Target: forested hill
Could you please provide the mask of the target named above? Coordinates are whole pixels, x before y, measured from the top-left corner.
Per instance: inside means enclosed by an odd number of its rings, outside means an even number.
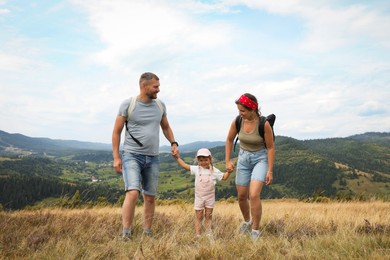
[[[312,140],[299,141],[292,138],[284,137],[279,137],[276,142],[276,148],[275,177],[280,184],[284,193],[288,190],[295,196],[320,194],[331,197],[336,196],[340,197],[365,196],[375,195],[389,198],[390,194],[390,158],[389,133],[367,133],[366,135],[362,135],[345,138],[335,138]]]
[[[302,144],[309,149],[333,161],[352,166],[358,169],[374,172],[381,172],[389,174],[390,172],[390,139],[389,134],[381,134],[370,133],[363,135],[353,136],[349,138],[337,138],[317,140],[311,140],[303,141]]]
[[[344,138],[333,138],[301,141],[290,137],[277,136],[275,143],[276,150],[273,185],[265,187],[261,195],[264,198],[277,198],[288,197],[309,199],[328,198],[345,200],[375,197],[390,200],[390,133],[367,133]],[[0,158],[0,206],[11,209],[18,209],[29,205],[54,199],[56,205],[71,205],[83,203],[114,203],[121,200],[123,192],[122,178],[112,170],[112,152],[108,149],[103,150],[69,149],[62,147],[58,150],[51,144],[52,154],[42,153],[45,139],[37,146],[37,151],[30,147],[27,154],[22,145],[25,137],[17,135],[9,137],[21,141],[20,147],[14,140],[12,147],[8,146],[12,140],[3,138],[4,134],[0,138],[0,144],[3,148]],[[193,200],[194,178],[178,166],[169,153],[160,153],[161,168],[158,198],[163,199],[179,198]],[[236,196],[234,182],[235,174],[233,173],[228,181],[218,182],[216,195],[218,199]],[[214,165],[221,170],[225,170],[225,146],[209,147],[214,157]],[[196,150],[188,151],[181,149],[181,157],[192,165]],[[233,155],[235,162],[237,154],[237,150]],[[7,149],[14,149],[11,154]]]
[[[57,140],[46,138],[40,138],[30,137],[20,134],[13,134],[0,130],[0,156],[6,154],[42,154],[59,155],[70,151],[79,150],[111,150],[111,145],[109,144],[98,143],[77,141],[75,140]]]

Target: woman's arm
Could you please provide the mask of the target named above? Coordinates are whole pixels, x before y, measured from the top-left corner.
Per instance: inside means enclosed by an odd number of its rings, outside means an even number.
[[[268,171],[266,177],[266,183],[267,185],[272,184],[273,178],[273,167],[275,154],[274,143],[273,134],[272,129],[268,121],[266,121],[264,126],[265,132],[265,136],[264,136],[267,147],[268,159]]]
[[[234,165],[232,161],[231,160],[231,155],[234,139],[237,134],[237,131],[235,125],[235,120],[232,121],[226,140],[225,147],[225,153],[226,171],[229,172],[229,173],[234,171]]]

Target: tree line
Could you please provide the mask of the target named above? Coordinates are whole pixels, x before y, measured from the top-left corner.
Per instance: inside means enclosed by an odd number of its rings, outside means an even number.
[[[340,193],[354,196],[352,191],[348,189],[346,179],[358,178],[357,170],[364,170],[371,174],[371,181],[386,183],[390,182],[390,173],[388,169],[388,160],[389,148],[375,143],[359,143],[359,141],[339,139],[302,141],[286,137],[276,137],[276,153],[274,169],[274,185],[267,186],[263,189],[261,197],[268,198],[296,197],[301,198],[317,196],[337,197]],[[120,188],[103,183],[87,183],[79,180],[67,181],[60,179],[64,171],[70,169],[76,174],[83,171],[84,164],[71,163],[77,161],[112,162],[111,152],[104,151],[78,152],[66,159],[42,157],[27,157],[19,159],[5,160],[0,161],[0,204],[7,209],[19,209],[38,202],[49,197],[60,198],[71,198],[78,192],[82,203],[99,201],[106,201],[110,203],[116,203],[124,193]],[[173,199],[179,197],[187,197],[192,199],[193,191],[193,184],[181,187],[173,187],[168,190],[160,190],[158,196],[162,199]],[[216,199],[224,199],[236,196],[234,179],[230,179],[228,185],[216,186]],[[161,165],[160,170],[168,172],[177,170],[178,166],[169,153],[161,153],[160,157]],[[216,147],[210,149],[213,155],[215,163],[224,161],[225,147]],[[353,169],[353,173],[348,174],[335,166],[335,161],[349,166]],[[195,152],[183,153],[183,157],[195,157]],[[237,156],[237,149],[233,156]],[[171,178],[176,178],[173,173]],[[342,188],[337,188],[338,184]]]

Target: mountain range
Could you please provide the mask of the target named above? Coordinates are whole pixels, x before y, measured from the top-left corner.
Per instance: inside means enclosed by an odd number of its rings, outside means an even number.
[[[69,150],[107,150],[111,149],[111,145],[109,144],[89,142],[85,142],[73,140],[61,140],[46,138],[41,138],[29,137],[22,134],[17,133],[13,134],[0,130],[0,153],[15,153],[22,152],[45,153],[52,153],[61,152]]]
[[[70,140],[62,140],[46,138],[39,138],[26,136],[18,133],[10,133],[0,130],[0,155],[11,154],[18,154],[23,153],[27,154],[36,153],[41,154],[43,153],[52,155],[56,155],[77,150],[101,150],[103,151],[112,149],[111,144]],[[180,144],[180,150],[183,152],[188,152],[197,150],[201,148],[211,148],[225,145],[225,143],[221,141],[198,141],[187,144]],[[160,152],[170,152],[170,146],[166,145],[160,146]]]
[[[112,149],[111,144],[93,142],[89,142],[73,140],[66,140],[30,137],[19,133],[10,133],[0,130],[0,155],[4,154],[21,153],[42,153],[51,154],[62,153],[66,151],[83,150],[100,150],[104,151]],[[351,139],[363,142],[375,143],[389,147],[390,145],[390,138],[389,133],[385,132],[384,133],[376,132],[366,132],[368,133],[354,135],[344,138],[331,138],[321,139],[305,140],[302,142],[315,142],[321,140],[336,140]],[[198,141],[186,144],[180,144],[180,152],[188,152],[195,151],[201,148],[211,148],[225,145],[225,141]],[[160,148],[160,152],[170,152],[170,146],[166,145],[162,145]]]
[[[390,200],[390,133],[370,132],[343,138],[331,138],[308,140],[298,140],[290,137],[276,136],[275,142],[274,185],[264,187],[261,197],[266,198],[307,198],[326,197],[343,200],[369,198],[375,197]],[[111,203],[117,202],[122,193],[122,181],[120,176],[113,171],[111,145],[108,144],[29,137],[21,134],[11,134],[0,130],[0,206],[11,209],[18,209],[51,198],[66,197],[71,196],[79,191],[84,201],[95,201],[105,197]],[[193,186],[193,177],[181,169],[169,153],[170,146],[162,146],[160,156],[160,168],[159,199],[178,198],[192,198]],[[179,146],[182,159],[193,165],[196,151],[202,147],[209,148],[213,155],[213,165],[224,172],[225,164],[225,142],[214,142],[201,141]],[[218,199],[237,196],[234,181],[235,173],[231,173],[230,181],[221,183],[215,193]],[[236,162],[238,151],[234,151],[231,158]]]

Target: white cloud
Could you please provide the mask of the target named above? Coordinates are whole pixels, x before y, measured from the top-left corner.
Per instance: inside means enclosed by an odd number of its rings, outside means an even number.
[[[10,13],[10,10],[8,9],[4,9],[0,8],[0,15],[6,14]]]
[[[116,69],[123,69],[127,67],[140,66],[139,61],[144,59],[144,64],[148,64],[151,55],[158,59],[170,59],[171,56],[179,56],[186,53],[190,50],[193,53],[199,50],[218,47],[228,43],[230,39],[229,32],[229,28],[222,24],[214,24],[208,25],[196,22],[184,11],[165,1],[130,1],[121,0],[117,1],[71,1],[86,10],[88,14],[90,25],[94,28],[101,39],[107,46],[104,50],[92,55],[92,59]]]
[[[22,18],[16,23],[7,15],[0,16],[4,22],[0,55],[1,94],[0,99],[0,129],[35,136],[92,141],[110,142],[110,135],[119,104],[123,99],[138,94],[138,76],[145,71],[153,71],[161,77],[161,91],[158,96],[167,104],[170,123],[179,142],[184,143],[201,140],[225,140],[229,125],[238,112],[234,102],[242,93],[248,92],[258,96],[263,114],[276,113],[275,133],[302,139],[352,135],[366,131],[385,131],[390,129],[389,121],[390,93],[386,89],[389,84],[389,24],[386,11],[364,1],[359,1],[360,5],[344,3],[341,7],[337,1],[232,1],[189,1],[167,0],[158,1],[92,0],[70,0],[71,7],[65,2],[50,4],[37,4],[29,11],[34,16],[45,13],[48,20],[61,13],[61,19],[56,16],[56,26],[49,23],[24,23]],[[12,11],[13,20],[23,13],[14,11],[24,9],[12,4],[3,8]],[[72,37],[65,43],[61,37],[64,27]],[[77,23],[72,19],[77,13],[79,28],[67,25]],[[364,119],[371,124],[363,124]]]
[[[306,49],[311,50],[327,51],[336,48],[345,46],[348,44],[355,44],[366,41],[367,37],[371,38],[388,49],[390,46],[390,17],[381,15],[380,13],[374,12],[363,6],[353,6],[342,10],[337,10],[328,8],[321,10],[311,10],[302,14],[308,21],[308,36],[302,46]]]
[[[251,8],[261,9],[274,14],[287,15],[302,18],[307,31],[301,47],[305,50],[322,52],[331,50],[335,48],[344,47],[348,44],[353,44],[364,41],[369,37],[370,38],[386,48],[390,48],[390,18],[387,13],[382,13],[382,10],[375,8],[375,2],[365,4],[358,3],[343,7],[338,6],[339,2],[325,1],[307,1],[301,0],[287,1],[249,0],[237,0],[235,1],[227,0],[223,3],[232,7],[242,5],[246,5]]]
[[[212,12],[219,13],[233,13],[238,12],[231,9],[231,5],[230,1],[218,1],[214,3],[208,3],[197,1],[178,1],[178,4],[182,7],[194,13],[208,13]]]
[[[23,57],[0,52],[0,71],[18,71],[32,64],[34,63],[29,59],[24,57]]]
[[[380,115],[378,116],[384,115],[388,113],[390,113],[389,108],[390,102],[387,102],[387,105],[380,103],[374,100],[369,100],[365,102],[364,103],[360,108],[359,113],[360,116],[369,117],[373,115]]]
[[[46,68],[50,65],[41,58],[42,53],[39,45],[39,41],[35,41],[23,36],[18,35],[11,38],[3,40],[2,47],[0,53],[0,71],[9,72],[31,73],[35,71],[40,68]]]

